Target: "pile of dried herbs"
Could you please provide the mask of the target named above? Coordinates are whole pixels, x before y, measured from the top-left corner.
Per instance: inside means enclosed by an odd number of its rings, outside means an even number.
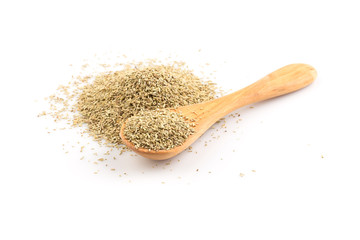
[[[131,67],[127,67],[120,71],[113,72],[97,75],[92,83],[89,83],[82,87],[81,92],[76,102],[75,109],[78,113],[74,120],[75,124],[86,124],[88,128],[88,132],[98,140],[104,139],[111,144],[117,145],[122,143],[119,133],[122,123],[127,119],[143,111],[167,108],[175,108],[181,106],[198,103],[214,99],[215,97],[215,84],[209,81],[203,81],[186,68],[183,63],[174,63],[170,65],[140,64]],[[150,149],[157,149],[164,147],[151,145]],[[174,119],[175,115],[169,118]]]
[[[187,122],[181,114],[164,109],[165,110],[155,110],[142,112],[137,115],[132,117],[127,120],[124,130],[124,135],[126,139],[133,143],[136,148],[143,148],[151,150],[169,150],[177,146],[180,146],[188,137],[190,135],[194,133],[194,123]]]

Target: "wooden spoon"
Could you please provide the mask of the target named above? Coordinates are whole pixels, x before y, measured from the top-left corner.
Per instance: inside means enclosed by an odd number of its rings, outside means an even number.
[[[155,160],[164,160],[175,156],[180,153],[188,147],[206,131],[210,127],[221,118],[233,111],[246,105],[272,98],[292,92],[305,87],[313,82],[317,75],[316,70],[309,65],[303,64],[292,64],[281,68],[273,72],[256,82],[238,91],[220,98],[198,104],[190,105],[177,108],[175,111],[195,120],[195,133],[189,136],[187,140],[181,145],[169,150],[163,150],[155,151],[142,148],[136,149],[133,144],[126,139],[124,135],[124,130],[126,122],[122,125],[120,135],[124,143],[135,152],[147,158]]]

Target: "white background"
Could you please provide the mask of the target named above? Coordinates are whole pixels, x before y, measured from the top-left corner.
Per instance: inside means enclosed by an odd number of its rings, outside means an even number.
[[[360,17],[357,1],[182,1],[0,1],[0,107],[1,111],[0,222],[0,239],[15,239],[356,239],[360,239],[360,155],[359,151],[360,121],[359,113]],[[96,145],[90,138],[82,138],[74,131],[47,133],[46,127],[52,128],[52,120],[35,117],[47,107],[42,99],[55,92],[58,85],[66,83],[73,73],[68,64],[79,66],[83,60],[98,55],[126,52],[153,58],[160,50],[166,53],[175,53],[196,69],[197,63],[210,62],[208,69],[217,71],[217,83],[225,89],[239,89],[284,65],[300,62],[313,65],[318,70],[318,78],[312,85],[298,92],[238,110],[243,121],[236,123],[237,118],[227,117],[227,131],[204,147],[204,141],[211,139],[209,132],[193,146],[198,153],[185,153],[171,161],[158,163],[125,154],[106,164],[93,164],[94,152],[103,153],[108,149]],[[88,147],[80,154],[77,141],[93,144],[94,150],[90,151]],[[128,175],[119,177],[124,171]],[[85,160],[79,160],[85,153]]]

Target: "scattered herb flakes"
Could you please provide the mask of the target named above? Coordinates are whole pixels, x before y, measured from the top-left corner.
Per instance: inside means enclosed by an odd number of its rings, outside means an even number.
[[[47,115],[48,114],[44,111],[42,112],[41,113],[37,115],[39,117]]]
[[[123,70],[117,71],[108,71],[103,73],[84,76],[73,76],[71,82],[67,85],[60,85],[57,89],[56,93],[46,98],[50,105],[48,111],[41,112],[38,116],[49,116],[53,118],[55,122],[62,120],[70,127],[60,129],[67,129],[79,126],[84,126],[86,130],[81,130],[80,135],[87,133],[94,137],[101,145],[105,139],[105,145],[114,146],[120,150],[120,155],[128,149],[122,145],[121,139],[119,135],[120,127],[124,120],[145,110],[152,110],[164,108],[175,108],[186,105],[199,103],[214,99],[216,94],[217,88],[213,82],[198,77],[182,62],[174,62],[167,64],[162,64],[156,60],[147,60],[146,62],[130,63],[119,63],[115,66],[121,66]],[[81,66],[82,69],[89,68],[89,64],[86,63]],[[108,64],[101,64],[105,68],[112,66]],[[82,146],[80,152],[84,152],[84,146]],[[108,151],[105,155],[109,155]]]
[[[78,126],[85,126],[85,131],[80,131],[81,137],[85,133],[90,134],[98,142],[110,146],[114,146],[120,151],[119,156],[128,149],[123,144],[119,135],[121,124],[128,118],[142,113],[146,111],[167,108],[175,108],[186,105],[199,103],[214,99],[217,91],[223,94],[212,81],[207,81],[198,77],[181,62],[175,62],[165,65],[153,60],[147,62],[116,64],[124,69],[117,71],[109,71],[99,74],[84,76],[74,76],[71,82],[67,86],[62,85],[58,87],[57,92],[46,99],[50,104],[49,110],[41,112],[38,116],[50,116],[56,122],[63,120],[69,125],[59,130],[72,128]],[[156,145],[154,149],[164,147],[173,147],[180,143],[182,139],[193,132],[193,128],[179,124],[177,128],[181,126],[180,137],[175,135],[176,142]],[[80,68],[89,68],[89,64],[85,63]],[[108,64],[101,64],[105,69],[112,66]],[[84,152],[85,146],[81,146],[80,152]],[[99,162],[104,161],[104,158],[98,158]],[[176,133],[169,131],[169,135]],[[110,155],[109,151],[103,155]],[[225,117],[220,120],[225,122]]]

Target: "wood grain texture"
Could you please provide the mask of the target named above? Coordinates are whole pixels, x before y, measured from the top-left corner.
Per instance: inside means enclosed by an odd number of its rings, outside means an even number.
[[[175,156],[187,148],[218,120],[233,111],[246,105],[272,98],[293,92],[306,87],[314,81],[317,75],[316,71],[312,66],[305,64],[292,64],[281,68],[271,73],[254,83],[240,90],[220,98],[210,101],[198,104],[190,105],[178,108],[175,111],[195,120],[195,134],[191,135],[182,145],[169,150],[150,151],[146,149],[136,149],[132,143],[126,140],[123,134],[123,132],[126,122],[122,126],[120,134],[122,139],[127,146],[135,152],[147,158],[155,160],[164,160]]]

